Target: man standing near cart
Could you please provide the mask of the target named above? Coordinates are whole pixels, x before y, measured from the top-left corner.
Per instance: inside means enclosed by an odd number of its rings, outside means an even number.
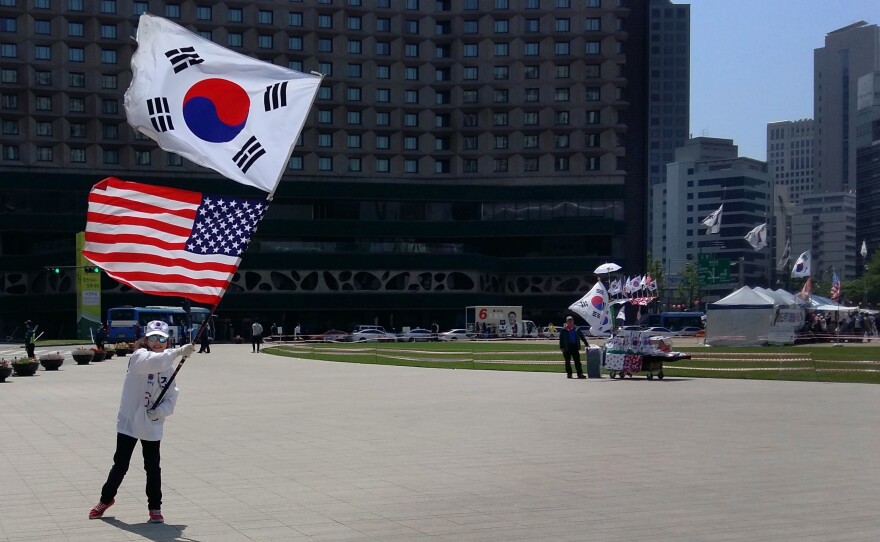
[[[569,379],[573,378],[572,367],[571,361],[574,360],[574,365],[578,379],[585,379],[586,377],[583,372],[580,356],[580,343],[582,342],[588,348],[590,346],[586,338],[580,330],[574,324],[573,316],[567,316],[565,326],[560,330],[559,339],[559,347],[562,352],[564,359],[566,372]]]

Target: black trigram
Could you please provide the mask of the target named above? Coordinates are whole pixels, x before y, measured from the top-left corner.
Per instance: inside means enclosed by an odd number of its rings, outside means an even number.
[[[147,100],[147,105],[150,118],[153,128],[158,132],[165,132],[174,129],[167,98],[165,97],[159,97]]]
[[[190,46],[177,49],[173,49],[165,52],[165,56],[169,59],[173,67],[173,71],[177,73],[191,66],[205,62],[195,51],[194,47]]]
[[[266,87],[264,94],[264,103],[265,111],[273,110],[287,105],[287,82],[282,82]]]
[[[243,172],[241,173],[246,173],[253,163],[259,158],[266,153],[262,146],[257,140],[255,136],[251,136],[242,148],[233,156],[233,160]]]

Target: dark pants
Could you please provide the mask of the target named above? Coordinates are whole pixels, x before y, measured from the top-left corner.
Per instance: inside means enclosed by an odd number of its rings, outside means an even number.
[[[207,331],[204,331],[200,339],[200,348],[198,353],[210,353],[209,339],[208,336]]]
[[[262,343],[262,336],[258,334],[259,335],[253,335],[252,338],[252,348],[254,352],[259,352],[260,350],[260,346]]]
[[[567,375],[570,376],[572,375],[572,368],[571,364],[572,358],[574,361],[574,365],[578,376],[583,376],[583,371],[579,351],[579,349],[572,350],[563,350],[563,354],[565,363],[565,367]]]
[[[35,344],[33,343],[29,343],[25,345],[27,357],[32,358],[36,357],[35,356]]]
[[[114,456],[114,463],[111,469],[106,482],[102,488],[100,502],[107,504],[113,501],[129,467],[131,458],[138,439],[117,432],[117,444]],[[141,440],[142,449],[146,474],[146,493],[148,501],[148,509],[153,510],[161,509],[162,500],[160,458],[160,441],[149,441]]]

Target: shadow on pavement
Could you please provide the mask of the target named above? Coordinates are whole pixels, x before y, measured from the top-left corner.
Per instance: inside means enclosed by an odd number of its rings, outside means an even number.
[[[160,524],[144,522],[145,523],[129,524],[115,518],[109,517],[101,518],[105,522],[117,528],[143,537],[148,540],[166,542],[176,541],[195,542],[202,542],[182,535],[188,525],[176,525],[165,523]]]

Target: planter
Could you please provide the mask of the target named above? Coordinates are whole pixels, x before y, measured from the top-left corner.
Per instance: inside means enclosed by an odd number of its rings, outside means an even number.
[[[24,363],[12,364],[15,376],[33,376],[36,372],[40,365],[38,362],[33,362],[29,363]]]
[[[116,353],[116,351],[114,350],[105,350],[104,353],[104,359],[107,360],[111,359]]]
[[[6,378],[10,376],[12,374],[13,370],[11,366],[9,367],[0,367],[0,382],[5,382]]]
[[[92,361],[93,357],[93,353],[89,352],[89,353],[76,354],[78,353],[71,354],[74,360],[78,365],[84,365],[88,364]]]
[[[49,371],[58,370],[63,363],[63,358],[41,358],[40,363],[44,368],[45,370]]]
[[[103,351],[94,351],[93,354],[92,362],[99,362],[104,361],[105,357],[105,352]]]

